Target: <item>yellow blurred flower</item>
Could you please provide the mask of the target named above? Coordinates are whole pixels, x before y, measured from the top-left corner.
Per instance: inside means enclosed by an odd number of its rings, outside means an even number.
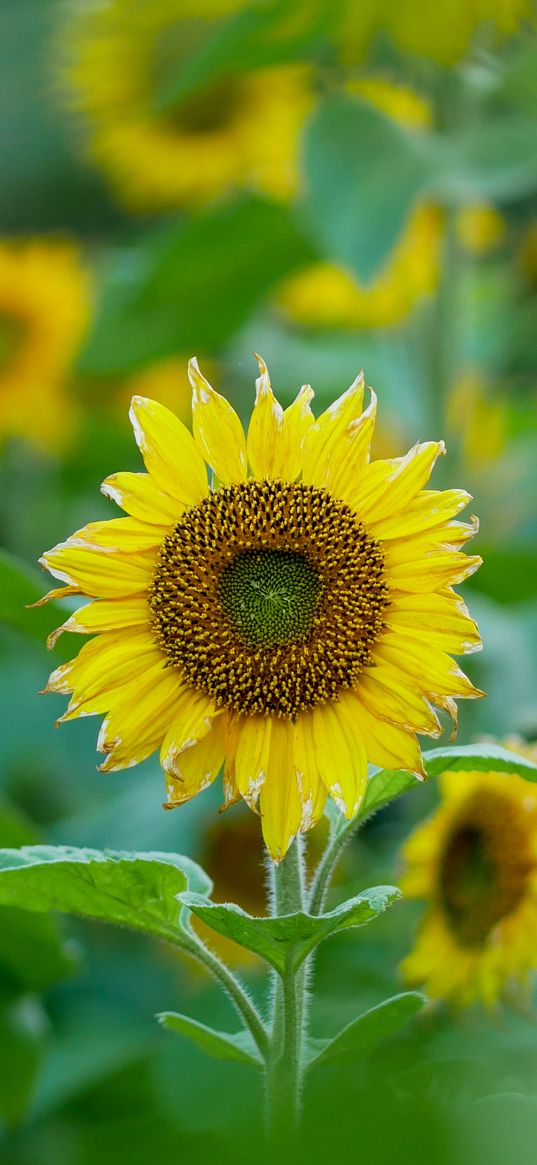
[[[375,36],[388,34],[398,47],[408,52],[426,56],[445,64],[452,64],[466,53],[476,32],[483,26],[500,40],[513,34],[523,21],[532,18],[533,12],[532,0],[438,0],[434,5],[427,0],[364,0],[361,4],[354,0],[344,0],[338,10],[337,37],[344,61],[361,60]]]
[[[78,248],[70,242],[49,238],[37,238],[29,240],[0,240],[0,433],[17,435],[44,449],[55,450],[63,447],[72,433],[78,410],[75,400],[67,390],[66,379],[89,318],[90,292],[88,275],[83,266]]]
[[[488,1007],[495,1004],[508,984],[523,983],[529,971],[537,966],[537,787],[515,775],[491,771],[468,773],[454,772],[445,774],[441,782],[442,802],[430,819],[418,827],[404,847],[407,869],[401,884],[406,896],[423,899],[429,903],[412,953],[403,961],[402,969],[407,983],[423,985],[432,998],[445,998],[462,1007],[481,999]],[[518,747],[516,751],[535,757],[535,749]]]
[[[503,240],[505,233],[505,222],[501,215],[495,208],[488,204],[477,204],[465,207],[459,212],[456,218],[456,231],[458,239],[466,251],[477,256],[486,254],[497,247]]]
[[[329,262],[321,262],[293,275],[283,283],[277,295],[277,303],[286,315],[299,325],[320,328],[387,327],[398,323],[408,315],[419,300],[434,292],[438,279],[442,238],[442,213],[437,206],[420,203],[412,211],[399,239],[384,265],[370,283],[362,284],[356,275],[343,267]],[[381,77],[366,77],[351,81],[345,86],[348,92],[367,101],[405,127],[417,131],[425,129],[430,123],[430,113],[427,103],[410,89],[396,85]]]
[[[458,439],[465,462],[474,469],[486,466],[498,459],[504,451],[507,443],[508,413],[505,402],[500,399],[492,399],[486,391],[486,382],[482,374],[476,369],[469,369],[460,375],[450,391],[447,403],[447,420],[449,428]]]
[[[182,0],[161,0],[141,6],[132,0],[113,0],[75,12],[62,34],[67,63],[62,71],[62,83],[68,88],[72,107],[87,118],[90,156],[104,169],[122,201],[132,210],[164,209],[213,199],[233,188],[248,187],[280,200],[291,196],[297,185],[298,134],[312,102],[309,68],[293,64],[224,76],[164,108],[158,99],[167,77],[174,83],[214,17],[224,15],[238,3],[209,4],[198,9]]]
[[[184,357],[174,356],[157,362],[125,379],[114,393],[114,408],[128,409],[132,396],[137,395],[154,399],[171,410],[183,421],[189,421],[191,406],[191,389],[187,373],[187,361]]]

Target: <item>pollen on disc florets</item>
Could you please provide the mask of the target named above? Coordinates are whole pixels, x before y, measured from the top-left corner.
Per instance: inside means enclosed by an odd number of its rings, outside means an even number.
[[[383,628],[383,617],[389,598],[380,543],[368,534],[352,509],[322,489],[300,483],[251,479],[210,493],[199,505],[188,510],[162,543],[149,595],[153,633],[162,649],[191,685],[211,695],[218,706],[226,706],[244,714],[261,713],[294,719],[299,712],[336,697],[342,689],[354,686],[362,669],[371,663],[371,649]]]
[[[514,911],[524,896],[534,863],[528,851],[526,826],[523,809],[506,798],[488,791],[485,797],[481,791],[469,799],[452,825],[445,843],[438,874],[438,893],[445,917],[459,944],[467,948],[481,947],[489,934],[500,921]]]

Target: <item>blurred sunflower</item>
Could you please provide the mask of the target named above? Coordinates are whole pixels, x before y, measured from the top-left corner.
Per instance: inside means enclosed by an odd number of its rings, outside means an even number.
[[[293,275],[282,284],[277,295],[277,304],[289,318],[300,325],[316,328],[386,327],[396,324],[408,316],[418,301],[434,292],[438,280],[442,239],[442,212],[435,205],[419,203],[412,211],[398,241],[381,270],[369,284],[362,284],[355,274],[336,264],[323,261]],[[412,91],[380,77],[364,77],[347,84],[348,92],[366,101],[408,129],[423,130],[430,125],[430,113],[427,103]]]
[[[462,1007],[480,999],[489,1007],[497,1001],[506,985],[522,982],[531,968],[537,967],[537,790],[525,780],[512,774],[492,772],[446,773],[441,780],[441,804],[429,820],[419,826],[407,842],[403,852],[408,866],[400,885],[407,896],[426,900],[429,906],[420,927],[414,950],[404,961],[401,968],[408,983],[423,985],[432,997],[445,998]],[[518,748],[523,754],[537,756],[537,750]]]
[[[534,17],[533,0],[440,0],[432,6],[427,0],[367,0],[359,4],[352,0],[343,0],[337,11],[337,38],[343,59],[352,62],[362,59],[374,37],[387,34],[401,50],[431,58],[445,65],[453,64],[466,53],[476,33],[482,28],[497,39],[504,39],[512,35],[523,22]]]
[[[184,802],[214,781],[222,766],[226,805],[240,798],[260,812],[265,843],[273,859],[280,860],[298,830],[308,830],[321,816],[328,792],[348,817],[357,812],[367,779],[368,761],[425,776],[416,732],[436,736],[441,729],[433,704],[456,715],[455,698],[481,695],[450,656],[480,649],[479,632],[453,587],[474,572],[481,560],[460,552],[477,527],[454,519],[470,498],[464,490],[431,491],[424,488],[444,443],[417,444],[404,458],[368,462],[376,411],[375,394],[363,412],[363,376],[315,421],[310,407],[313,391],[305,385],[285,413],[275,399],[265,364],[259,357],[260,379],[247,437],[231,405],[214,391],[191,360],[194,436],[163,406],[142,397],[132,398],[131,421],[148,473],[118,473],[106,479],[102,489],[131,516],[90,524],[43,555],[40,563],[65,585],[47,595],[80,594],[96,600],[73,614],[60,629],[96,635],[75,658],[52,672],[46,691],[73,694],[63,721],[89,714],[105,715],[97,745],[106,755],[103,771],[129,768],[160,747],[170,808]],[[208,486],[206,463],[215,475]]]
[[[89,318],[90,306],[89,282],[78,248],[69,242],[44,238],[37,238],[26,241],[7,239],[0,241],[0,434],[15,434],[44,449],[55,450],[62,447],[69,438],[76,420],[77,409],[74,399],[69,397],[65,381]]]
[[[67,61],[60,74],[71,106],[88,122],[91,156],[108,175],[120,199],[132,210],[166,209],[214,199],[226,191],[246,186],[281,200],[291,196],[297,184],[298,133],[312,102],[309,69],[301,65],[286,65],[226,75],[175,100],[167,96],[177,85],[182,69],[206,34],[211,20],[241,5],[228,2],[195,7],[180,0],[160,0],[142,6],[131,0],[111,0],[74,12],[61,32],[62,54]]]

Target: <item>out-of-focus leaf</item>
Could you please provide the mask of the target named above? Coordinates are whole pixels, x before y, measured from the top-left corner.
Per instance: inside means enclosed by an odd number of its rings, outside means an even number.
[[[353,269],[364,283],[371,280],[388,256],[399,236],[415,199],[430,177],[432,163],[428,137],[410,133],[370,105],[338,94],[327,98],[314,115],[305,134],[304,157],[308,196],[307,208],[316,234],[330,257]]]
[[[422,1009],[426,1001],[424,996],[416,992],[407,992],[388,999],[359,1016],[340,1031],[331,1040],[315,1041],[309,1065],[314,1067],[345,1055],[357,1057],[370,1050],[383,1040],[396,1032],[401,1028]]]
[[[525,196],[533,190],[537,183],[537,121],[531,120],[505,118],[495,123],[491,121],[463,130],[456,136],[442,141],[438,159],[438,168],[434,181],[434,189],[441,197],[467,199],[502,199]]]
[[[8,1128],[17,1125],[25,1114],[32,1092],[43,1049],[43,1041],[46,1030],[46,1018],[37,1000],[30,997],[21,997],[0,1007],[0,1044],[2,1051],[0,1058],[0,1118]]]
[[[391,886],[379,886],[364,891],[322,916],[314,916],[301,911],[277,918],[253,917],[234,904],[220,904],[208,902],[198,894],[188,892],[180,894],[180,901],[215,931],[228,937],[240,945],[256,953],[281,973],[287,965],[297,969],[307,956],[318,944],[332,935],[346,929],[363,925],[376,917],[400,897],[400,890]]]
[[[171,1031],[177,1032],[193,1043],[207,1054],[218,1059],[239,1061],[257,1066],[262,1063],[258,1050],[249,1032],[243,1031],[232,1033],[217,1031],[200,1022],[181,1014],[173,1012],[163,1012],[157,1017],[162,1026]]]
[[[46,591],[46,577],[5,551],[0,551],[0,621],[8,624],[44,643],[48,634],[69,616],[71,611],[65,604],[55,603],[52,607],[46,606],[28,609],[29,606],[39,600]]]
[[[177,943],[180,911],[177,896],[190,884],[203,894],[210,892],[211,882],[199,866],[188,858],[164,853],[130,854],[64,847],[28,846],[21,849],[0,851],[0,901],[5,905],[40,912],[56,910],[127,926]]]
[[[231,203],[183,222],[148,233],[135,248],[115,256],[106,276],[94,324],[79,361],[82,372],[116,375],[126,373],[156,358],[179,352],[202,352],[218,347],[245,321],[273,284],[296,267],[312,261],[317,255],[288,209],[254,197]]]
[[[446,771],[490,771],[512,773],[531,781],[537,781],[537,765],[525,757],[511,752],[494,743],[482,743],[474,745],[445,747],[428,751],[424,755],[425,767],[429,777],[436,777]],[[416,779],[412,774],[381,769],[370,778],[362,805],[356,820],[361,821],[403,793],[416,786]]]

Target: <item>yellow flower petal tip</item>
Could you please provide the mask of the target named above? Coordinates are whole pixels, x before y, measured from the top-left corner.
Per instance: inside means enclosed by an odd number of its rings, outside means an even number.
[[[276,399],[265,360],[256,355],[259,373],[247,436],[231,404],[211,387],[192,358],[188,372],[193,391],[193,436],[167,407],[135,394],[129,411],[146,472],[111,474],[102,490],[126,511],[127,517],[91,523],[41,557],[41,564],[64,582],[49,597],[75,593],[92,599],[48,637],[51,647],[65,630],[92,636],[75,659],[52,672],[47,689],[72,696],[64,719],[95,714],[105,717],[98,744],[106,753],[102,771],[130,768],[158,749],[167,780],[167,809],[183,804],[223,773],[225,806],[241,798],[260,816],[265,845],[274,860],[281,860],[294,836],[316,824],[329,794],[350,818],[364,797],[369,763],[426,777],[417,735],[439,735],[438,707],[456,718],[455,699],[482,696],[452,658],[478,648],[478,630],[454,588],[479,566],[479,556],[467,557],[461,550],[478,526],[454,520],[470,497],[461,490],[433,491],[426,486],[437,457],[446,451],[442,441],[417,444],[405,457],[370,461],[377,400],[373,391],[364,410],[364,373],[316,419],[311,412],[312,388],[305,384],[285,410]]]

